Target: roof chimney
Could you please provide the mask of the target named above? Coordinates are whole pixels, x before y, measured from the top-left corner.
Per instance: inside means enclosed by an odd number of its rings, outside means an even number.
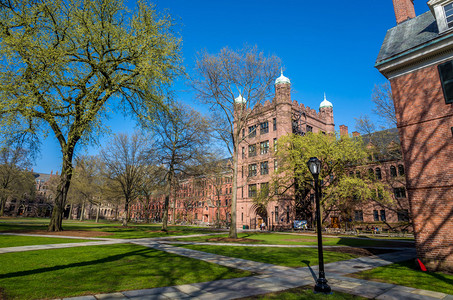
[[[360,133],[356,131],[355,131],[353,132],[352,133],[353,137],[357,137],[360,136]]]
[[[345,125],[341,125],[339,126],[340,130],[340,135],[341,137],[346,136],[348,136],[348,127]]]
[[[396,18],[397,25],[409,19],[414,18],[416,17],[414,7],[413,0],[393,0],[394,9]]]

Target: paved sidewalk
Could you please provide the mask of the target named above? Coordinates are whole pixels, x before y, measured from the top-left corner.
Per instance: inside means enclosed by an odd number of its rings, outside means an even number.
[[[68,298],[74,300],[121,299],[233,299],[280,291],[301,286],[314,286],[318,272],[318,266],[309,266],[301,268],[292,268],[219,255],[178,247],[171,246],[166,238],[124,239],[107,239],[103,238],[96,241],[73,243],[0,248],[1,253],[75,247],[95,245],[104,245],[124,243],[131,243],[228,267],[250,271],[259,275],[247,277],[150,289],[136,290],[105,294]],[[415,250],[402,247],[400,251],[373,256],[361,257],[349,260],[326,264],[325,269],[329,283],[333,291],[343,292],[373,299],[392,300],[410,299],[431,300],[453,300],[453,295],[378,282],[369,281],[347,277],[349,274],[415,258]],[[54,236],[61,238],[67,238],[62,236]],[[200,236],[204,234],[191,236]]]

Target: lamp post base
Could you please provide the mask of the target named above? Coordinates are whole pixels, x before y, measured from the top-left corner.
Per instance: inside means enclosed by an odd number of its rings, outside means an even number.
[[[329,294],[331,293],[331,287],[327,284],[327,280],[324,278],[318,278],[314,288],[314,292],[316,293],[320,293]]]

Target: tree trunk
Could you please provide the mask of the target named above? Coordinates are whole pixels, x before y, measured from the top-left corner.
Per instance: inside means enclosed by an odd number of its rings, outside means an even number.
[[[71,203],[70,206],[69,215],[68,216],[68,220],[74,219],[72,215],[73,209],[73,203]]]
[[[3,216],[4,215],[4,211],[7,198],[4,196],[2,196],[0,200],[1,204],[0,202],[0,216]]]
[[[169,196],[168,194],[165,196],[164,207],[162,222],[162,231],[163,231],[167,232],[168,230],[167,225],[168,221],[168,217],[169,201]]]
[[[98,223],[99,221],[99,217],[101,204],[99,202],[98,205],[96,215],[96,221],[94,222]]]
[[[81,214],[79,220],[79,221],[83,221],[84,217],[85,209],[85,202],[83,202],[82,205],[81,210]]]
[[[173,204],[172,219],[172,224],[175,225],[176,223],[176,197],[174,197],[173,200]]]
[[[238,168],[238,157],[237,153],[238,145],[234,145],[233,162],[233,184],[232,189],[233,193],[232,196],[230,214],[231,212],[231,222],[229,232],[229,238],[237,238],[237,227],[236,220],[237,198],[237,190]],[[234,142],[235,144],[236,142],[236,138]]]
[[[59,231],[63,231],[62,223],[64,214],[64,210],[72,176],[73,169],[72,164],[72,150],[65,154],[64,155],[62,171],[60,177],[60,181],[57,188],[57,194],[55,198],[55,204],[52,213],[49,226],[48,227],[48,231],[54,232]]]
[[[123,216],[122,226],[127,227],[128,223],[129,211],[129,199],[126,199],[125,203],[124,218]]]

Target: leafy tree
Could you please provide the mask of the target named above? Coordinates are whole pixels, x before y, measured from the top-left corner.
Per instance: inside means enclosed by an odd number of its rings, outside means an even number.
[[[26,194],[32,196],[34,189],[34,178],[31,172],[27,170],[30,166],[30,163],[27,150],[18,145],[4,145],[0,150],[0,216],[3,216],[6,202],[8,198],[13,197],[22,198]]]
[[[152,140],[145,135],[137,132],[130,137],[125,134],[117,134],[105,149],[101,151],[101,157],[105,165],[107,178],[117,183],[117,186],[120,190],[124,199],[124,207],[123,226],[127,226],[128,221],[130,221],[130,205],[140,194],[140,190],[142,185],[143,177],[148,166],[153,164],[154,153],[150,145]]]
[[[352,214],[354,207],[371,199],[383,203],[391,201],[391,198],[381,182],[369,177],[367,171],[358,177],[352,170],[359,168],[367,162],[369,154],[361,138],[343,137],[339,138],[334,135],[327,135],[320,133],[308,133],[304,136],[291,134],[280,138],[278,142],[279,147],[277,152],[277,156],[279,168],[274,175],[273,184],[277,187],[278,193],[284,193],[291,189],[296,193],[300,193],[300,198],[305,199],[309,192],[314,189],[313,177],[306,164],[310,157],[316,157],[321,160],[322,164],[319,177],[323,194],[322,201],[324,212],[324,221],[329,215],[331,211],[339,211],[349,218]]]
[[[157,205],[156,197],[164,192],[165,186],[165,178],[166,170],[162,166],[148,165],[143,170],[142,179],[139,186],[139,194],[138,198],[142,205],[142,209],[141,213],[146,223],[149,223],[153,205]],[[158,215],[153,217],[156,219],[159,219]]]
[[[214,125],[219,138],[225,143],[232,158],[233,177],[232,182],[231,222],[229,238],[237,238],[236,217],[237,203],[238,155],[239,145],[242,140],[241,133],[247,124],[253,108],[272,95],[272,88],[280,66],[280,59],[275,56],[266,56],[255,47],[245,47],[237,51],[225,47],[217,54],[211,54],[205,51],[198,55],[195,69],[196,77],[192,79],[192,84],[202,102],[208,104],[213,115]]]
[[[210,150],[209,144],[210,136],[210,127],[206,119],[198,112],[188,107],[181,105],[178,106],[172,105],[170,110],[158,112],[152,127],[154,134],[155,144],[157,151],[157,159],[163,165],[166,170],[165,178],[166,184],[165,200],[163,210],[162,230],[167,232],[169,204],[171,196],[176,187],[177,181],[177,175],[194,175],[193,168],[203,162]],[[175,209],[176,197],[173,197]],[[173,222],[176,218],[174,209]]]
[[[74,153],[78,144],[90,142],[99,134],[106,130],[102,121],[114,109],[118,108],[127,114],[143,118],[160,106],[168,85],[180,71],[179,40],[172,34],[172,22],[168,15],[158,16],[155,9],[139,1],[133,14],[129,13],[121,0],[32,0],[8,0],[0,2],[0,115],[0,128],[2,133],[14,136],[16,132],[25,132],[35,136],[51,132],[59,142],[62,154],[62,170],[54,207],[48,231],[62,231],[62,217],[73,172]]]

